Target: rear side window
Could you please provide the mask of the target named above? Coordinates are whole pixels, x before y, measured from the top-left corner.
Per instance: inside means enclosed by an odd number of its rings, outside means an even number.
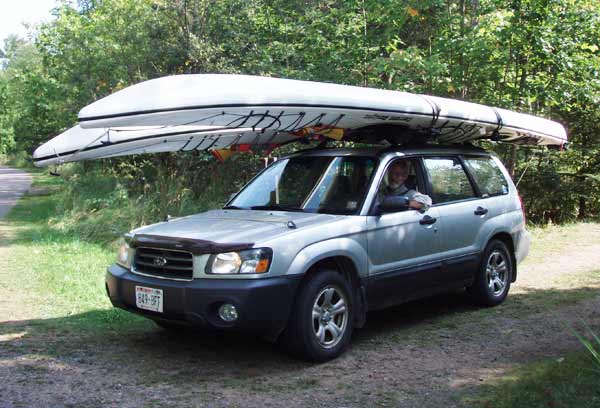
[[[465,164],[475,180],[483,197],[484,197],[508,194],[508,183],[495,161],[491,158],[477,157],[473,157],[469,158],[465,158]]]
[[[458,158],[448,157],[436,157],[434,158],[425,158],[424,163],[429,176],[432,188],[432,199],[434,204],[463,200],[475,197],[475,194],[467,175]]]

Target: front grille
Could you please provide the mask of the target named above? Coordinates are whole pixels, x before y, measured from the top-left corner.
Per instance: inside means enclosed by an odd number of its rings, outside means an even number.
[[[191,253],[187,252],[153,248],[138,247],[135,251],[135,254],[132,271],[137,273],[169,279],[192,280],[193,276],[193,257]]]

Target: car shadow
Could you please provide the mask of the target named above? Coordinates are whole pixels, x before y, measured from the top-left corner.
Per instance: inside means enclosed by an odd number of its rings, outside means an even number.
[[[67,364],[76,364],[82,361],[108,368],[117,366],[126,372],[153,372],[144,376],[146,382],[164,381],[164,374],[169,373],[169,382],[187,381],[191,378],[223,377],[236,380],[262,376],[267,372],[271,375],[300,371],[313,365],[292,358],[279,346],[252,335],[232,333],[162,329],[146,319],[115,309],[107,309],[56,318],[0,322],[0,360],[14,359],[34,353],[44,354]],[[355,331],[352,344],[345,357],[351,359],[375,347],[379,340],[426,329],[440,332],[457,330],[471,318],[480,319],[495,310],[500,314],[517,315],[524,308],[543,311],[551,299],[580,299],[593,296],[598,289],[583,287],[569,290],[537,290],[511,295],[505,303],[497,308],[483,309],[472,305],[461,292],[449,293],[370,313],[365,327]],[[458,318],[458,322],[448,325],[447,320]],[[393,340],[401,345],[403,341],[401,337]]]

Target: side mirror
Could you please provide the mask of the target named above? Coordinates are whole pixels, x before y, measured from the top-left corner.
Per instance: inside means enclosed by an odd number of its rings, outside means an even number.
[[[409,209],[409,199],[405,196],[389,196],[384,199],[382,203],[380,203],[379,208],[379,213],[386,213],[404,211]]]

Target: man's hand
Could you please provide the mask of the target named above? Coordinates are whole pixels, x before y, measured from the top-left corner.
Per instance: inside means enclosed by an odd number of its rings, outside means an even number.
[[[409,200],[408,204],[409,208],[411,208],[418,209],[419,210],[423,208],[423,204],[414,200]]]

